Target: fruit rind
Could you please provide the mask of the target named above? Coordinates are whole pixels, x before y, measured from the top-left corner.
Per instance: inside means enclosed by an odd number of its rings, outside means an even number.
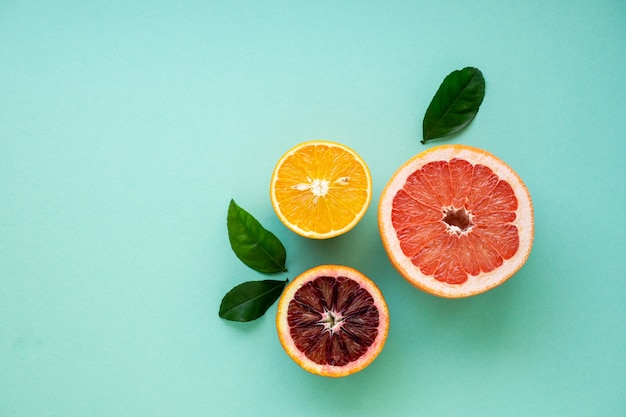
[[[417,288],[440,297],[459,298],[480,294],[505,282],[524,265],[532,248],[534,237],[534,212],[531,198],[526,186],[514,170],[499,158],[485,150],[464,145],[441,145],[429,149],[416,155],[403,164],[393,175],[383,190],[379,203],[378,211],[380,236],[391,263],[404,278]],[[449,161],[454,158],[465,159],[473,165],[483,164],[491,168],[498,177],[508,182],[516,191],[518,202],[517,218],[514,223],[519,229],[520,245],[514,256],[505,262],[507,266],[473,276],[463,285],[450,284],[436,280],[431,276],[423,274],[418,267],[411,263],[409,259],[401,255],[402,251],[396,232],[391,223],[391,214],[393,198],[404,185],[409,176],[429,162],[441,160]]]
[[[387,338],[389,325],[389,313],[386,303],[380,290],[373,281],[360,272],[353,268],[341,265],[321,265],[304,272],[289,283],[283,292],[278,304],[276,319],[277,332],[281,344],[288,355],[305,370],[314,374],[329,377],[341,377],[353,374],[367,367],[381,352]],[[290,334],[290,330],[287,320],[287,315],[289,303],[297,291],[308,282],[320,276],[338,277],[343,276],[354,279],[375,298],[379,314],[379,321],[378,334],[374,342],[362,357],[346,366],[320,365],[309,360],[296,346]]]

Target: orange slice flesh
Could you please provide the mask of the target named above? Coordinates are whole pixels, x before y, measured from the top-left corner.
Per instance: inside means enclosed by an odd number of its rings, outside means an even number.
[[[305,272],[293,280],[284,291],[279,301],[276,320],[279,339],[287,354],[303,368],[314,374],[331,377],[340,377],[350,375],[363,369],[373,361],[381,351],[387,338],[389,319],[387,306],[381,293],[375,284],[364,275],[353,268],[337,265],[322,265]]]
[[[432,294],[453,298],[475,295],[501,284],[518,271],[526,261],[532,247],[534,230],[532,202],[526,186],[515,172],[505,163],[493,155],[483,150],[462,145],[445,145],[432,148],[417,155],[402,166],[393,176],[383,191],[379,205],[379,227],[384,246],[393,265],[412,284]]]
[[[372,181],[368,167],[356,152],[344,145],[327,141],[311,141],[297,145],[286,153],[278,162],[273,172],[270,187],[270,196],[274,210],[281,221],[290,229],[300,235],[316,239],[325,239],[337,236],[347,232],[355,226],[365,214],[371,200]]]

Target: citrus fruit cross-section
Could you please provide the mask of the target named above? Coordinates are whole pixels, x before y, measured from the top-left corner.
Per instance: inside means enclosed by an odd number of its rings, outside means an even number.
[[[331,141],[309,141],[295,146],[280,158],[273,172],[270,185],[270,196],[273,207],[280,220],[290,229],[300,235],[316,239],[325,239],[337,236],[346,232],[353,228],[365,214],[371,200],[372,182],[368,167],[358,154],[346,146]]]
[[[410,283],[425,291],[442,297],[457,298],[479,294],[504,282],[521,268],[531,251],[534,231],[533,208],[528,190],[517,174],[505,163],[487,151],[462,145],[444,145],[432,148],[413,157],[395,172],[382,193],[379,204],[379,228],[384,247],[393,265]]]
[[[285,289],[279,300],[276,322],[279,339],[287,354],[304,369],[315,374],[331,377],[342,377],[358,372],[370,364],[382,350],[387,337],[389,322],[388,309],[381,292],[371,280],[353,268],[337,265],[322,265],[306,271],[293,280]]]

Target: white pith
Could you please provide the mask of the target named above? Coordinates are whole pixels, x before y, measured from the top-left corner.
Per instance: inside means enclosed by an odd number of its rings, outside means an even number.
[[[307,371],[320,375],[335,377],[345,376],[365,367],[377,357],[384,345],[388,331],[388,310],[382,294],[376,285],[368,278],[358,271],[350,267],[335,265],[323,265],[311,269],[303,273],[288,284],[280,298],[277,310],[276,323],[280,341],[283,347],[289,356]],[[312,361],[301,351],[297,347],[291,336],[287,319],[289,302],[293,299],[296,292],[308,282],[320,276],[338,277],[342,276],[354,279],[373,296],[379,311],[379,320],[378,333],[374,342],[370,347],[368,352],[355,361],[345,366],[321,365]],[[330,317],[325,316],[328,322],[327,326],[331,327]],[[341,322],[336,330],[340,328]]]
[[[325,311],[322,313],[322,317],[319,322],[324,328],[326,330],[332,333],[334,333],[340,330],[343,324],[344,317],[339,312],[333,311]]]
[[[451,225],[445,222],[444,219],[444,223],[446,223],[446,233],[455,235],[459,236],[469,234],[474,224],[472,224],[466,229],[462,229],[455,225]],[[442,207],[442,221],[445,216],[443,215],[449,211],[455,211],[463,209],[469,219],[470,223],[472,223],[472,213],[468,211],[463,208],[450,206],[451,207]]]
[[[307,176],[307,183],[301,183],[293,186],[292,188],[301,191],[307,191],[312,193],[314,197],[314,203],[318,202],[319,197],[323,197],[327,195],[329,191],[329,181],[325,179],[313,179]]]
[[[531,199],[526,187],[510,167],[488,152],[475,148],[451,145],[441,145],[417,155],[408,161],[395,173],[382,193],[379,205],[379,224],[381,237],[388,248],[389,258],[398,271],[412,284],[435,294],[446,297],[462,297],[474,295],[483,292],[504,282],[524,264],[532,247],[533,237],[533,209]],[[467,282],[461,285],[442,282],[429,275],[425,275],[403,253],[391,220],[392,201],[396,194],[404,185],[411,174],[430,162],[443,160],[448,161],[454,158],[464,159],[473,165],[480,164],[488,166],[499,178],[508,182],[514,189],[518,202],[515,221],[511,223],[517,227],[520,241],[518,251],[509,259],[504,261],[503,265],[487,273],[482,272],[475,276],[469,276]]]

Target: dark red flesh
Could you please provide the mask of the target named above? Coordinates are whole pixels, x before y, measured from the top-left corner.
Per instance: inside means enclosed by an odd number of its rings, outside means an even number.
[[[325,365],[343,366],[356,360],[364,354],[373,343],[378,335],[379,313],[372,296],[354,280],[346,277],[337,277],[321,276],[307,283],[296,292],[288,307],[288,322],[294,343],[309,359],[318,364]]]

